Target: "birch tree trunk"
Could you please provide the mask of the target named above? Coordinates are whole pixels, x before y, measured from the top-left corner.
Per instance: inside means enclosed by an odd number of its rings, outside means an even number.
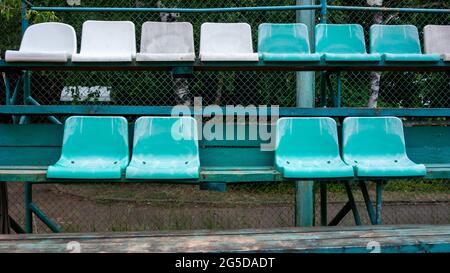
[[[178,105],[185,105],[189,106],[191,104],[189,96],[189,88],[188,79],[179,77],[173,76],[172,75],[172,79],[173,89],[176,97],[176,101]],[[160,18],[161,22],[176,22],[179,15],[180,14],[174,13],[160,13]],[[163,5],[162,1],[158,1],[157,3],[157,7],[160,8],[165,8],[164,3]]]
[[[371,72],[370,77],[370,89],[368,105],[369,108],[376,108],[379,95],[380,88],[381,74],[380,72]],[[381,7],[383,4],[383,0],[367,0],[367,4],[372,7]],[[376,12],[374,15],[374,24],[382,24],[383,20],[383,16],[382,12]]]

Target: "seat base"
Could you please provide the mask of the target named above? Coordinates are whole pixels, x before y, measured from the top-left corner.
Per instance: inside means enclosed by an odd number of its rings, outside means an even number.
[[[143,53],[138,53],[136,57],[136,61],[139,62],[161,62],[168,61],[166,62],[187,61],[194,62],[195,60],[195,53],[177,53],[165,54]]]
[[[122,170],[120,166],[96,166],[92,164],[90,167],[82,166],[67,166],[59,165],[49,166],[47,173],[47,178],[52,179],[121,179]]]
[[[201,61],[220,61],[218,62],[225,61],[259,61],[259,55],[256,53],[241,53],[243,54],[237,53],[224,54],[210,53],[201,53],[200,56]]]
[[[172,162],[160,163],[159,166],[143,165],[142,163],[132,162],[126,170],[126,179],[147,179],[151,180],[156,179],[166,180],[187,179],[198,179],[200,172],[200,164],[191,164],[188,166],[183,162],[175,164]]]
[[[131,62],[133,59],[131,54],[117,54],[113,55],[95,54],[74,54],[72,57],[72,62]]]
[[[320,61],[321,57],[321,55],[316,53],[309,54],[305,54],[287,53],[286,54],[280,53],[262,53],[261,55],[261,59],[268,62],[275,61],[273,62],[280,61],[296,61],[300,62],[304,61],[305,62],[316,62]]]
[[[421,164],[415,164],[411,162],[399,163],[392,163],[384,162],[386,163],[374,162],[364,162],[354,166],[356,176],[361,177],[373,177],[371,178],[380,177],[420,177],[426,175],[426,167]]]
[[[325,53],[324,56],[325,61],[330,62],[360,62],[358,61],[365,62],[371,61],[376,62],[381,61],[381,54],[375,54],[377,53],[371,54],[343,54]]]
[[[285,162],[281,165],[282,164],[277,164],[277,170],[278,168],[285,178],[300,179],[322,179],[345,178],[350,178],[354,177],[354,172],[352,167],[346,164],[339,160],[308,161],[296,160],[289,160],[289,163]]]
[[[387,62],[435,62],[440,61],[441,57],[437,54],[395,54],[385,53],[387,54],[383,54],[383,59]]]
[[[5,58],[6,62],[67,62],[69,55],[65,52],[36,52],[16,51],[8,50],[5,54]]]
[[[443,54],[442,56],[444,61],[449,62],[450,60],[450,53],[446,54]]]

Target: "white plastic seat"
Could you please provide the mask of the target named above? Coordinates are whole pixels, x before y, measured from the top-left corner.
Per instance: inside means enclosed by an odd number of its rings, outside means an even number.
[[[250,25],[245,23],[204,23],[201,27],[200,56],[201,61],[258,61],[259,57],[257,53],[254,53],[253,48],[251,29]]]
[[[174,22],[170,23],[160,22],[145,22],[142,27],[141,46],[141,50],[136,57],[136,61],[141,62],[164,61],[195,61],[194,38],[193,28],[191,24],[187,22]]]
[[[72,55],[72,62],[131,62],[136,54],[136,50],[135,27],[133,22],[127,21],[86,21],[83,25],[81,47],[80,53]]]
[[[19,51],[8,50],[5,54],[5,60],[8,62],[67,62],[76,51],[77,47],[76,33],[73,27],[67,24],[50,22],[32,25],[26,29],[22,39]]]
[[[440,54],[444,61],[450,61],[450,25],[427,25],[424,29],[424,41],[425,53],[430,54]]]

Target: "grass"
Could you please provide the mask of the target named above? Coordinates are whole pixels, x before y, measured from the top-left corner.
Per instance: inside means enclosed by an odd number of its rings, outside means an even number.
[[[189,205],[193,206],[206,204],[213,207],[228,207],[270,205],[276,206],[294,203],[294,187],[292,183],[256,184],[230,185],[228,192],[224,193],[199,190],[198,185],[147,184],[115,184],[82,184],[60,185],[56,187],[59,192],[95,201],[101,204],[107,204],[119,202],[127,202],[148,204],[159,206],[179,207]],[[446,201],[450,200],[450,180],[425,181],[413,180],[401,180],[387,183],[384,187],[384,200],[389,201]],[[328,194],[330,202],[346,200],[345,190],[341,182],[328,184]],[[361,199],[357,182],[352,184],[356,200]],[[368,183],[370,194],[374,193],[374,183]]]

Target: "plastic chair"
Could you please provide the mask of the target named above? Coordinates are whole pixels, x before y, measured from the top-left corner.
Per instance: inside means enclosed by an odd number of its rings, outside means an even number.
[[[383,55],[383,59],[387,62],[433,62],[441,60],[439,54],[422,54],[418,31],[416,27],[412,25],[372,25],[370,29],[370,47],[372,53],[379,53]]]
[[[305,24],[272,24],[264,23],[259,26],[258,43],[258,52],[261,59],[265,61],[320,61],[320,54],[311,54],[310,50],[308,30]]]
[[[450,61],[450,25],[427,25],[424,29],[424,48],[426,54],[437,54],[441,55],[442,59],[445,61]]]
[[[381,54],[367,54],[363,29],[361,25],[353,24],[317,24],[315,30],[316,52],[323,55],[324,60],[328,62],[358,62],[362,61],[371,62],[381,61]]]
[[[325,179],[350,177],[354,176],[353,168],[345,164],[340,157],[339,150],[339,146],[336,122],[330,118],[282,118],[278,120],[276,130],[277,146],[275,152],[275,167],[282,173],[285,178],[306,179]]]
[[[58,162],[55,165],[48,167],[47,178],[72,179],[120,179],[122,172],[128,164],[129,160],[128,129],[128,124],[126,119],[122,117],[85,117],[75,116],[67,119],[65,123],[62,153]]]
[[[201,61],[258,61],[259,57],[258,54],[253,52],[251,28],[249,24],[243,23],[204,23],[201,27],[200,56]]]
[[[174,22],[170,23],[158,22],[145,22],[142,27],[141,48],[141,52],[137,54],[136,61],[140,62],[163,61],[195,61],[194,40],[193,28],[191,24],[186,22]]]
[[[200,165],[197,132],[197,125],[195,119],[188,117],[141,117],[136,121],[135,126],[133,152],[132,159],[126,171],[126,179],[199,179]]]
[[[128,21],[86,21],[83,25],[81,47],[80,53],[73,55],[72,60],[74,62],[131,62],[136,54],[136,50],[135,27],[133,23]]]
[[[426,169],[424,165],[420,164],[416,164],[409,159],[406,152],[402,121],[398,118],[394,117],[349,117],[344,120],[343,127],[343,159],[348,164],[354,166],[355,172],[358,177],[399,177],[422,176],[426,175]]]
[[[77,46],[76,34],[73,27],[67,24],[50,22],[51,23],[42,23],[29,26],[26,30],[22,39],[19,51],[8,50],[5,54],[5,60],[8,62],[66,62],[71,58],[72,54],[76,54]]]

